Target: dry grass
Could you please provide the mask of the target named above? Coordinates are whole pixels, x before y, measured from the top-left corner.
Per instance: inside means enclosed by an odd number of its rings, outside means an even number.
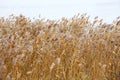
[[[16,17],[16,16],[11,15],[8,19],[0,18],[0,80],[120,80],[120,17],[118,17],[114,20],[112,24],[107,24],[105,23],[97,17],[96,16],[93,22],[89,22],[89,18],[90,17],[85,14],[79,15],[79,14],[70,19],[67,19],[63,17],[61,20],[51,20],[37,19],[33,21],[21,15]]]

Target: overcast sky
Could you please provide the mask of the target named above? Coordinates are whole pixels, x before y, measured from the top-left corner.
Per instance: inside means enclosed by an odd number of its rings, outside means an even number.
[[[42,17],[47,18],[54,19],[58,19],[62,17],[62,16],[67,17],[71,17],[76,14],[79,13],[87,13],[93,17],[97,16],[101,16],[99,17],[104,19],[104,20],[109,22],[115,18],[115,17],[120,16],[120,9],[119,11],[120,5],[120,0],[0,0],[0,17],[3,16],[7,16],[13,13],[14,14],[16,15],[23,14],[26,16],[33,17],[39,16],[39,13]]]
[[[93,4],[91,5],[100,4],[98,3],[103,4],[109,4],[114,3],[112,4],[117,3],[119,3],[120,1],[118,0],[0,0],[0,6],[3,7],[23,7],[21,6],[28,7],[35,7],[36,6],[47,5],[45,6],[50,5],[74,5],[72,6],[80,4],[81,5],[87,5],[85,4],[89,5]]]

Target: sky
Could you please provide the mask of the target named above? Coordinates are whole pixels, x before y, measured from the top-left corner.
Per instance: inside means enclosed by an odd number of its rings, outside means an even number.
[[[38,7],[42,6],[55,5],[72,5],[70,6],[79,5],[88,5],[103,4],[109,4],[114,3],[112,4],[117,3],[119,3],[120,1],[118,0],[0,0],[1,4],[0,2],[0,7]]]
[[[33,18],[34,17],[39,17],[37,16],[42,15],[40,16],[44,18],[55,19],[60,19],[62,17],[69,17],[67,18],[74,16],[75,14],[82,13],[86,13],[92,17],[90,18],[97,16],[98,16],[107,22],[111,22],[111,21],[116,18],[114,17],[120,16],[120,9],[119,11],[120,5],[120,0],[0,0],[0,17],[4,16],[5,17],[10,16],[8,15],[13,14],[17,15],[22,14],[29,17]]]

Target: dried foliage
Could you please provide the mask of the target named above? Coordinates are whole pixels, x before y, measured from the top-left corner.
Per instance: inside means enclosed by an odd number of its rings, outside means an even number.
[[[96,16],[93,22],[89,22],[89,16],[85,15],[87,14],[83,14],[81,15],[79,14],[70,19],[64,18],[64,17],[60,20],[53,20],[37,19],[33,21],[32,21],[28,18],[22,15],[18,16],[11,15],[10,17],[6,19],[3,17],[0,18],[0,80],[120,80],[120,17],[118,17],[110,24],[105,23],[97,17]]]

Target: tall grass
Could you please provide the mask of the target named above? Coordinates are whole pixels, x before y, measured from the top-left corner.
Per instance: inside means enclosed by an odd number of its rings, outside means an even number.
[[[85,14],[78,15],[80,14],[78,14],[71,18],[72,19],[63,18],[59,20],[53,20],[37,19],[33,21],[32,21],[28,18],[22,15],[18,16],[11,15],[10,17],[6,19],[3,17],[0,18],[0,80],[120,80],[120,17],[118,17],[110,24],[105,23],[97,17],[95,17],[94,21],[90,22],[89,18],[90,17]]]

